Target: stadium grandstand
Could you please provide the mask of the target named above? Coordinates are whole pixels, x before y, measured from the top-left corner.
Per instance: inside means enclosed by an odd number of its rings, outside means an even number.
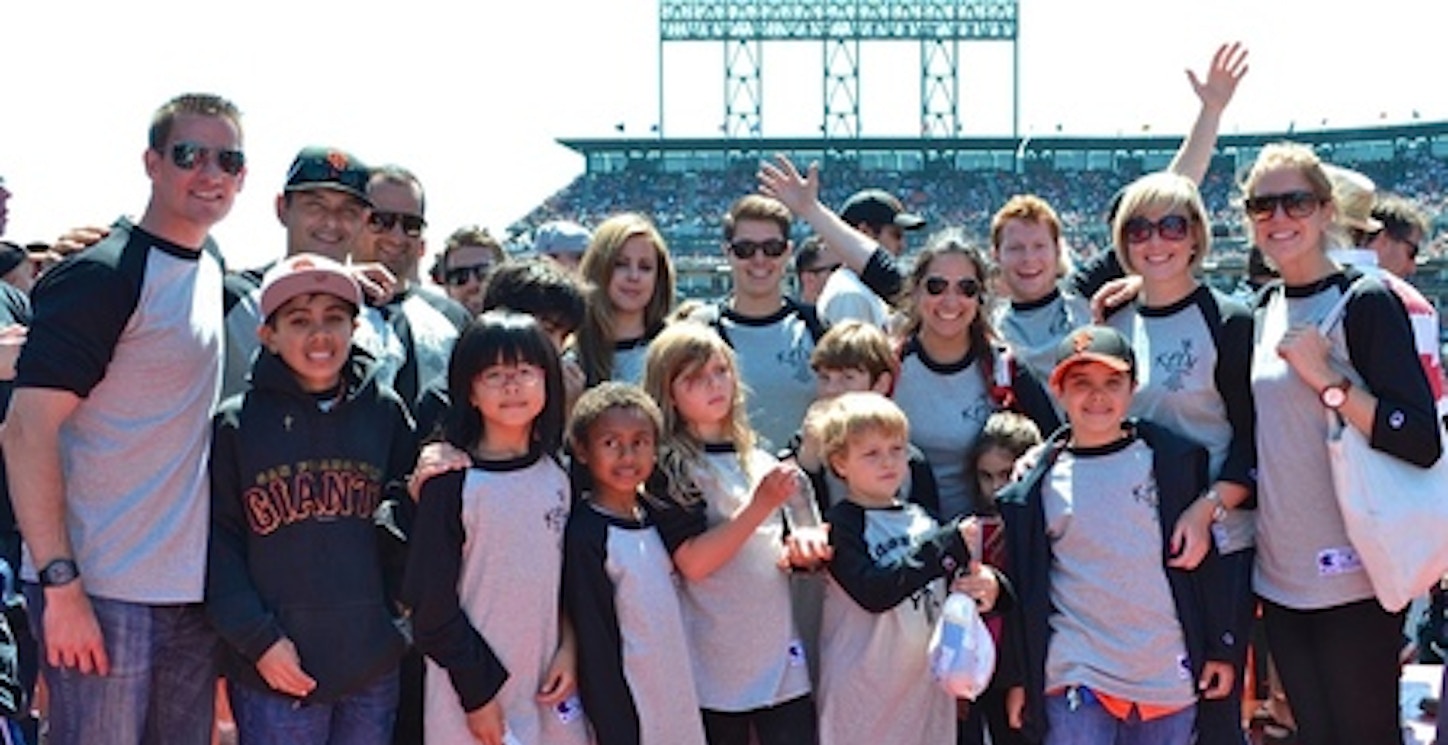
[[[1035,193],[1049,200],[1060,213],[1068,242],[1079,259],[1111,247],[1104,212],[1116,191],[1141,174],[1165,168],[1182,141],[1181,135],[957,137],[958,123],[940,130],[933,125],[959,116],[955,100],[946,100],[943,114],[932,92],[957,76],[952,57],[943,69],[932,57],[950,57],[948,42],[1015,40],[1015,0],[924,0],[870,3],[880,17],[849,16],[821,26],[816,20],[840,7],[826,0],[791,0],[768,6],[715,0],[662,0],[660,17],[661,41],[723,41],[730,61],[725,76],[727,115],[721,138],[667,138],[661,130],[646,138],[558,139],[584,159],[584,172],[509,227],[509,245],[526,250],[535,227],[553,219],[570,219],[591,227],[620,210],[642,212],[656,221],[681,269],[680,291],[689,296],[716,296],[728,290],[720,248],[721,217],[733,199],[756,188],[758,163],[781,152],[798,164],[820,163],[824,202],[837,209],[857,189],[877,186],[898,195],[933,228],[958,225],[987,242],[990,216],[1011,194]],[[1289,140],[1312,145],[1325,160],[1361,171],[1373,179],[1380,190],[1416,200],[1435,219],[1433,234],[1414,282],[1443,306],[1448,294],[1442,235],[1448,220],[1448,122],[1414,121],[1368,128],[1324,129],[1221,135],[1202,192],[1213,223],[1214,252],[1205,269],[1212,284],[1230,288],[1241,277],[1248,247],[1237,203],[1237,179],[1266,143]],[[815,40],[825,45],[827,61],[842,56],[850,63],[849,42],[862,38],[906,40],[922,44],[921,138],[872,138],[846,126],[859,120],[849,78],[826,69],[822,138],[761,138],[758,101],[736,81],[759,77],[757,45],[770,40]],[[923,14],[949,11],[949,22],[910,25]]]

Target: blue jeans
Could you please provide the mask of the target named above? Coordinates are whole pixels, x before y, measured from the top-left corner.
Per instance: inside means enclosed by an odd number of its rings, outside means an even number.
[[[1044,741],[1046,745],[1187,745],[1191,744],[1195,720],[1195,706],[1190,706],[1178,712],[1148,721],[1142,721],[1134,709],[1126,720],[1116,719],[1086,688],[1077,688],[1080,704],[1073,709],[1066,693],[1047,696],[1045,703],[1048,730]]]
[[[50,693],[48,742],[55,745],[208,745],[214,717],[216,669],[215,660],[217,638],[200,604],[146,605],[94,597],[90,598],[111,668],[108,675],[83,674],[72,668],[54,667],[45,662],[43,628],[44,596],[40,586],[26,582],[24,590],[33,612],[30,619],[41,651],[42,668]]]
[[[392,739],[400,688],[398,671],[394,670],[362,690],[329,704],[308,704],[272,691],[265,691],[243,684],[228,684],[228,692],[240,742],[246,745],[389,745]]]

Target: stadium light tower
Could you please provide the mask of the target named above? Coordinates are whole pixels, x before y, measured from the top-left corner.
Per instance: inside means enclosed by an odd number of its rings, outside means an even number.
[[[920,45],[920,128],[923,137],[957,137],[961,133],[958,56],[961,42],[1008,41],[1012,46],[1012,137],[1019,134],[1019,51],[1017,46],[1020,0],[660,0],[660,51],[659,132],[663,137],[664,99],[662,88],[664,45],[673,42],[723,42],[725,51],[723,135],[727,138],[760,138],[763,130],[762,92],[764,43],[812,40],[823,43],[823,106],[821,130],[826,138],[859,138],[862,132],[860,102],[861,41],[917,41]]]

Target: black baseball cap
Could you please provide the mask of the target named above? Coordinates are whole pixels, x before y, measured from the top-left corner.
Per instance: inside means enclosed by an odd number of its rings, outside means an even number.
[[[322,189],[338,191],[348,194],[371,206],[371,202],[367,195],[367,188],[372,170],[354,156],[340,149],[310,145],[299,152],[290,166],[284,191],[288,193]]]
[[[880,189],[866,189],[856,193],[846,200],[839,215],[845,222],[853,226],[862,223],[872,226],[895,225],[904,230],[914,230],[926,226],[926,220],[918,215],[907,212],[902,202],[894,196]]]
[[[1075,365],[1085,362],[1097,362],[1106,365],[1115,371],[1128,373],[1135,379],[1135,357],[1131,346],[1121,333],[1110,327],[1095,325],[1089,325],[1071,332],[1058,344],[1056,357],[1057,361],[1050,378],[1050,385],[1058,386],[1068,370]]]

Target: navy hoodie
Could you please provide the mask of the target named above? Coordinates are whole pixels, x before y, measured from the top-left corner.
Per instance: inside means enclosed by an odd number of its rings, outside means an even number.
[[[215,416],[211,454],[212,515],[205,607],[223,640],[222,671],[231,681],[270,691],[254,663],[278,640],[285,636],[297,646],[303,670],[318,682],[308,702],[330,702],[361,690],[395,668],[407,645],[390,597],[394,542],[379,522],[394,517],[404,526],[412,506],[400,484],[415,462],[417,444],[411,419],[397,394],[376,382],[372,358],[353,346],[338,394],[325,401],[304,391],[278,355],[260,350],[252,368],[251,389],[224,402]]]

